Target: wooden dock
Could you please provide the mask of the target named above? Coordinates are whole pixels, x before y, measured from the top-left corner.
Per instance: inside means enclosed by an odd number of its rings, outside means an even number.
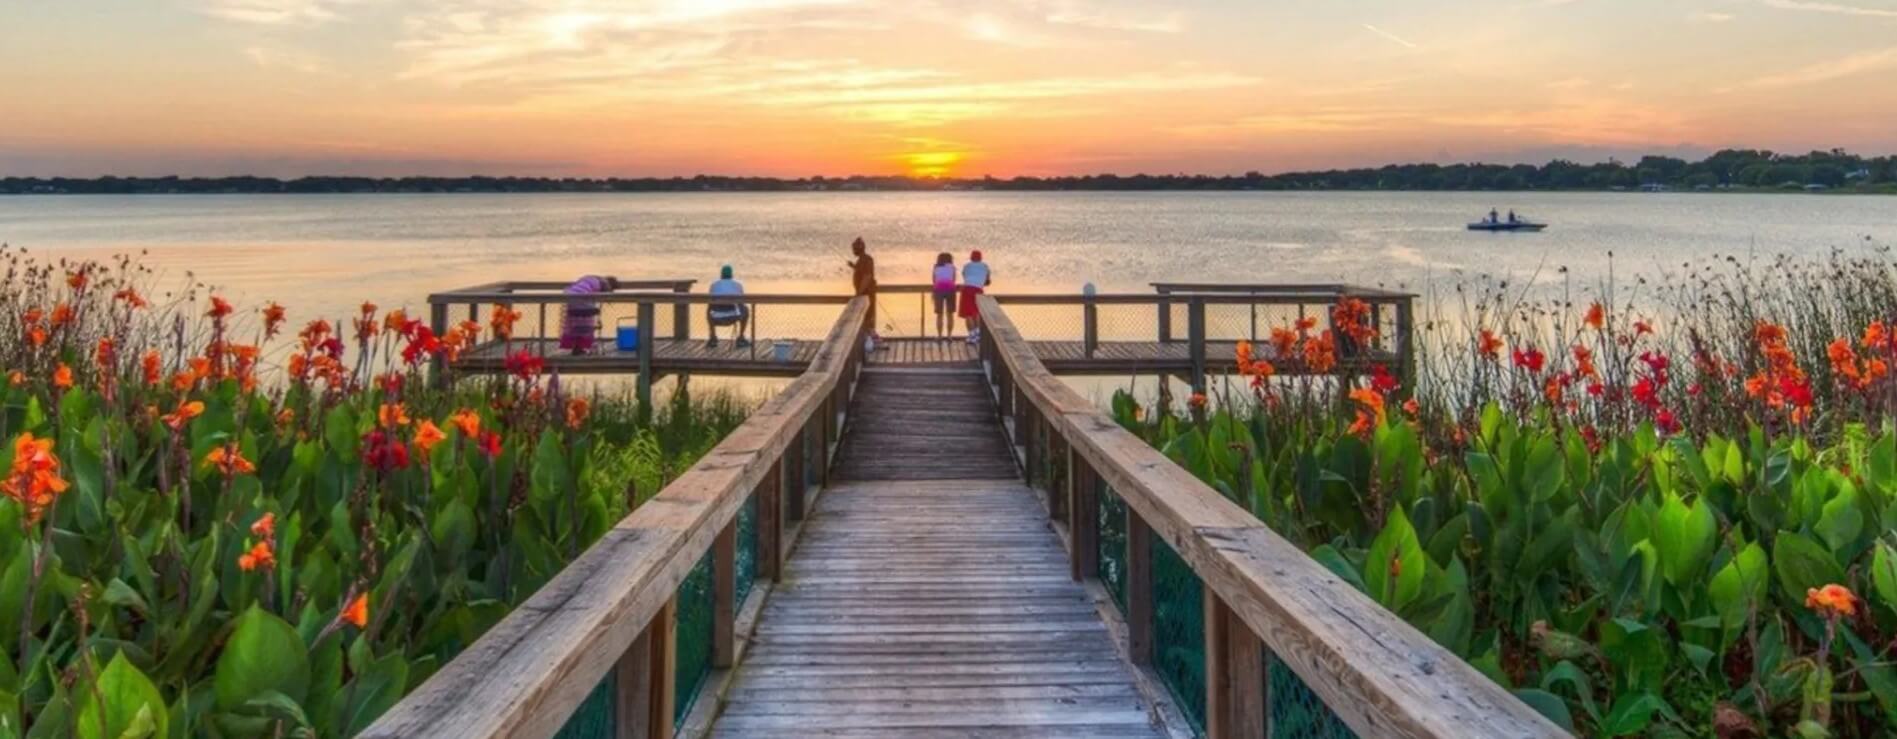
[[[365,731],[363,737],[670,739],[675,736],[959,737],[1304,736],[1531,738],[1568,736],[1559,727],[1270,530],[1262,522],[1124,429],[1055,377],[1058,349],[1025,340],[993,297],[979,302],[988,331],[972,357],[957,344],[924,343],[867,354],[868,301],[851,300],[826,338],[810,350],[802,373],[699,462],[617,525],[554,578]],[[1088,337],[1080,358],[1147,359]],[[1202,330],[1193,327],[1188,361],[1206,362]],[[679,659],[687,644],[706,660],[689,672]],[[1107,592],[1107,560],[1114,561],[1117,595]],[[697,615],[684,630],[680,614],[689,602]]]

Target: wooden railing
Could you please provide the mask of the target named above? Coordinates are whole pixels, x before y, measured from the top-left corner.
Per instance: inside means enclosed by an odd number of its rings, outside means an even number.
[[[710,551],[713,573],[712,666],[728,668],[740,658],[735,614],[755,608],[735,602],[736,518],[751,496],[758,496],[758,586],[749,599],[761,603],[767,584],[782,572],[787,523],[803,519],[809,477],[826,483],[829,460],[842,429],[862,357],[867,301],[851,300],[806,372],[755,412],[699,462],[613,528],[537,592],[369,728],[365,737],[550,737],[560,730],[600,683],[612,675],[614,734],[619,737],[668,737],[674,728],[675,596],[688,574]]]
[[[1076,581],[1096,577],[1099,553],[1098,522],[1102,495],[1112,495],[1125,504],[1124,599],[1126,652],[1136,665],[1152,666],[1155,656],[1154,551],[1161,542],[1189,566],[1203,593],[1205,726],[1214,738],[1270,736],[1267,684],[1271,660],[1289,669],[1335,718],[1363,737],[1563,737],[1565,732],[1429,638],[1334,575],[1249,514],[1114,422],[1044,368],[996,299],[979,301],[985,330],[981,350],[1006,426],[1023,454],[1030,481],[1046,491],[1050,515],[1065,532]],[[1065,458],[1060,484],[1037,472],[1049,456]]]

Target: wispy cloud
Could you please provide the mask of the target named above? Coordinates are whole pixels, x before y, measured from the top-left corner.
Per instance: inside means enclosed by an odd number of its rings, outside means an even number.
[[[1410,49],[1416,49],[1420,48],[1418,45],[1395,34],[1371,24],[1366,23],[1361,26],[1372,33],[1385,39]]]
[[[348,6],[361,4],[366,0],[205,0],[198,9],[206,15],[227,21],[263,25],[315,25],[339,19]]]
[[[1770,7],[1787,10],[1838,14],[1857,16],[1897,18],[1897,9],[1852,5],[1814,0],[1761,0],[1762,4]]]
[[[1721,89],[1720,93],[1749,89],[1771,89],[1820,83],[1893,67],[1897,67],[1897,47],[1855,53],[1844,57],[1815,64],[1787,72],[1760,77],[1731,87]]]
[[[1687,18],[1689,22],[1700,24],[1718,24],[1730,22],[1736,18],[1734,14],[1712,11],[1693,11],[1688,14]]]

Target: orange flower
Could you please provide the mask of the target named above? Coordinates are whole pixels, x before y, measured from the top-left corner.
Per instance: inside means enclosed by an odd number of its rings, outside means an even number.
[[[1315,327],[1317,323],[1317,318],[1305,316],[1298,319],[1295,325],[1296,331],[1301,334],[1309,331]]]
[[[292,425],[295,420],[295,414],[293,410],[289,408],[282,408],[275,417],[275,422],[278,427],[282,428],[286,428]]]
[[[9,372],[7,376],[9,386],[18,387],[25,383],[25,377],[24,373],[18,370],[14,370]]]
[[[374,303],[364,301],[360,307],[361,314],[365,317],[371,316],[379,309]]]
[[[83,290],[88,283],[88,276],[83,269],[76,272],[68,272],[66,276],[66,281],[70,288],[76,291]]]
[[[281,325],[286,319],[286,309],[281,305],[273,301],[265,306],[262,311],[265,327],[266,338],[274,337],[278,332]]]
[[[1193,411],[1203,411],[1207,406],[1209,401],[1206,395],[1201,392],[1194,392],[1189,396],[1188,405]]]
[[[1371,307],[1361,299],[1347,297],[1341,300],[1332,310],[1333,322],[1343,334],[1359,344],[1369,343],[1376,335],[1376,330],[1371,321]]]
[[[490,315],[489,325],[496,339],[506,340],[511,338],[513,327],[522,315],[519,311],[510,309],[506,306],[501,304],[495,304]]]
[[[1897,349],[1897,336],[1888,331],[1885,324],[1882,320],[1876,320],[1867,326],[1862,337],[1862,346],[1868,350],[1890,352]]]
[[[1285,328],[1273,328],[1270,333],[1270,343],[1274,351],[1273,358],[1280,359],[1292,356],[1300,337],[1299,333]]]
[[[27,338],[30,344],[35,347],[40,347],[45,345],[48,339],[48,334],[46,330],[37,326],[35,326],[27,330]]]
[[[238,558],[239,569],[247,572],[262,569],[273,568],[276,563],[273,548],[268,540],[261,540],[252,545],[249,551]]]
[[[104,374],[112,374],[115,356],[114,352],[115,342],[110,337],[99,339],[95,352],[95,363]]]
[[[70,485],[59,476],[61,462],[53,452],[54,440],[36,438],[30,433],[22,433],[14,441],[14,455],[10,469],[5,480],[0,482],[0,492],[20,503],[26,516],[26,523],[31,524],[38,522],[43,514]]]
[[[395,309],[386,314],[383,321],[383,328],[385,332],[396,334],[405,333],[407,326],[407,318],[405,312],[401,309]]]
[[[445,433],[430,420],[423,420],[417,427],[414,439],[414,444],[425,462],[433,448],[446,438]]]
[[[75,310],[64,302],[55,306],[50,318],[51,325],[56,328],[63,326],[72,322],[75,318]]]
[[[1812,588],[1807,591],[1806,607],[1827,618],[1856,615],[1856,596],[1845,586],[1833,583],[1819,588]]]
[[[1592,362],[1592,351],[1585,346],[1577,344],[1572,347],[1572,354],[1576,363],[1575,376],[1586,378],[1598,378],[1598,372],[1596,365]]]
[[[63,363],[60,363],[54,373],[53,378],[53,384],[55,387],[63,390],[72,388],[74,383],[73,373],[70,367]]]
[[[1335,343],[1331,332],[1327,330],[1317,337],[1304,340],[1304,359],[1307,366],[1312,372],[1321,373],[1326,373],[1335,367]]]
[[[202,401],[188,401],[180,404],[174,412],[167,414],[162,418],[163,422],[174,431],[181,430],[186,422],[202,414],[206,406]]]
[[[1386,417],[1386,406],[1384,396],[1373,389],[1367,388],[1358,388],[1350,391],[1348,397],[1356,402],[1369,412],[1373,413],[1378,424],[1382,423]]]
[[[368,593],[361,593],[348,604],[339,615],[340,620],[355,626],[360,629],[366,627],[368,623]]]
[[[570,398],[566,406],[566,424],[570,429],[577,430],[584,424],[590,409],[589,403],[583,398]]]
[[[390,404],[385,403],[379,406],[377,417],[379,426],[385,429],[408,425],[410,421],[404,405],[400,403]]]
[[[475,411],[468,409],[460,409],[450,416],[449,422],[456,427],[464,438],[474,439],[479,436],[481,421],[480,417]]]
[[[1831,342],[1827,348],[1827,355],[1834,372],[1845,385],[1862,389],[1869,384],[1859,366],[1858,359],[1849,339],[1840,337]]]
[[[1416,399],[1412,398],[1407,400],[1402,404],[1402,408],[1406,414],[1412,417],[1418,416],[1420,412],[1420,404]]]
[[[1605,318],[1605,310],[1603,305],[1598,302],[1594,302],[1588,308],[1583,319],[1586,326],[1598,330],[1604,328]]]
[[[256,472],[254,464],[244,457],[239,449],[233,444],[216,447],[207,453],[202,463],[204,467],[218,469],[226,478],[239,474],[248,474]]]
[[[131,309],[138,309],[146,307],[149,303],[134,289],[129,287],[118,291],[113,296],[114,300],[125,302]]]
[[[222,318],[231,314],[233,310],[231,305],[220,296],[212,295],[209,300],[211,306],[206,315],[212,318]]]
[[[1478,341],[1478,352],[1483,358],[1493,361],[1500,361],[1505,342],[1489,329],[1482,329]]]
[[[265,539],[270,539],[274,537],[274,527],[275,517],[273,512],[266,512],[250,526],[250,530],[253,535]]]

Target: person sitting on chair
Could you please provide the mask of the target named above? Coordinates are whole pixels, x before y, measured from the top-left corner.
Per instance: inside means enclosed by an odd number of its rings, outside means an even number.
[[[749,307],[741,302],[726,303],[711,303],[708,307],[708,318],[710,337],[708,347],[718,347],[717,328],[723,326],[736,326],[736,347],[741,348],[749,347],[751,343],[747,336],[749,324]],[[734,268],[728,264],[721,267],[720,278],[709,286],[709,295],[741,297],[744,293],[743,284],[734,279]]]

